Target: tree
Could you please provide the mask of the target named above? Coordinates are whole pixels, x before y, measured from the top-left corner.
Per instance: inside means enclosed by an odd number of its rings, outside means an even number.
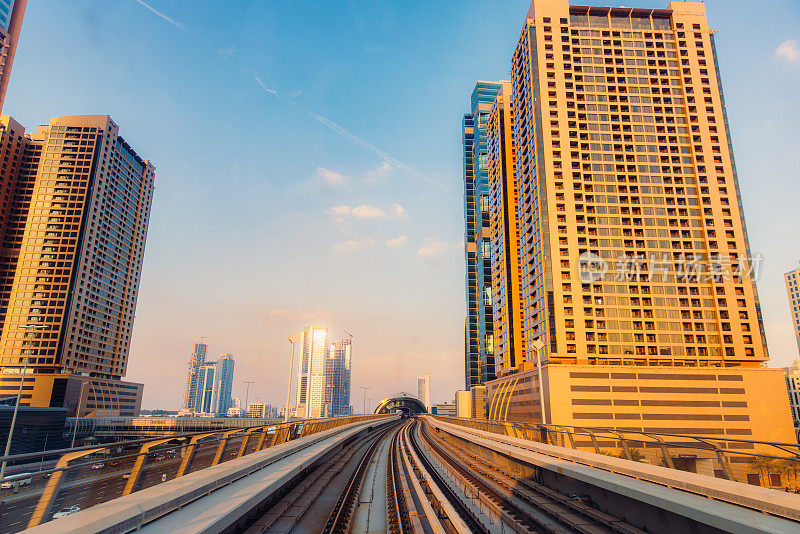
[[[774,468],[774,459],[762,456],[756,456],[751,460],[750,465],[753,469],[757,470],[761,478],[761,485],[767,487],[770,485],[769,476],[769,471]]]

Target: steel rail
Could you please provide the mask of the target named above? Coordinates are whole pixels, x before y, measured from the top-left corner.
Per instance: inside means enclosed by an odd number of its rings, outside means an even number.
[[[388,458],[386,470],[387,478],[386,484],[387,510],[387,524],[388,530],[394,534],[404,534],[411,532],[411,528],[408,513],[408,508],[404,498],[402,483],[400,476],[399,463],[397,459],[397,452],[399,445],[399,439],[400,429],[399,427],[392,437],[388,453]]]
[[[508,515],[517,522],[522,523],[530,529],[540,533],[555,534],[562,531],[554,529],[548,524],[543,522],[519,506],[502,493],[465,467],[450,454],[445,451],[435,443],[426,431],[421,431],[420,434],[432,451],[436,454],[448,465],[450,470],[454,471],[491,500],[507,511]]]
[[[531,506],[540,510],[568,527],[580,530],[583,524],[571,522],[567,517],[552,508],[552,505],[560,505],[588,519],[616,532],[623,532],[627,534],[645,534],[644,531],[620,519],[560,493],[552,489],[532,481],[527,478],[513,475],[506,470],[491,464],[466,448],[453,444],[442,443],[444,448],[457,448],[461,461],[475,471],[478,475],[495,483],[501,487],[509,494],[517,496]],[[536,502],[529,493],[515,486],[521,485],[538,496],[540,502]],[[514,485],[507,482],[492,473],[493,471],[506,478],[514,481]],[[550,502],[541,503],[542,499]]]
[[[457,532],[480,532],[489,533],[488,529],[456,493],[432,464],[422,450],[414,437],[414,431],[420,423],[416,421],[406,428],[405,438],[411,458],[421,467],[421,471],[426,480],[432,493],[440,503],[443,510]]]
[[[346,487],[330,515],[322,532],[325,533],[335,533],[348,532],[351,523],[353,511],[356,499],[360,492],[362,483],[371,461],[378,447],[389,433],[397,430],[397,425],[391,425],[390,427],[381,432],[374,439],[365,452],[349,479]]]

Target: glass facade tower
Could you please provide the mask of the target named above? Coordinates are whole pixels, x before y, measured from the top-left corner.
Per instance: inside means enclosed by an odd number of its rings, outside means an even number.
[[[465,247],[466,273],[465,282],[467,316],[465,326],[465,384],[467,389],[474,385],[479,385],[495,377],[495,366],[493,330],[489,196],[487,129],[491,107],[501,87],[501,83],[479,81],[472,92],[470,112],[464,115],[462,126],[464,157],[464,189]]]

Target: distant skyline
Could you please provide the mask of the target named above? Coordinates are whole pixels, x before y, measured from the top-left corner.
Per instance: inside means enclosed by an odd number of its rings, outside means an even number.
[[[245,399],[243,380],[255,380],[249,396],[276,405],[284,404],[289,352],[288,333],[312,324],[354,333],[352,402],[359,411],[361,386],[368,386],[372,405],[398,390],[413,391],[416,376],[431,374],[431,403],[452,402],[455,390],[463,387],[464,294],[461,120],[476,80],[508,79],[509,62],[530,2],[388,3],[357,2],[237,3],[123,0],[117,2],[40,0],[28,4],[3,111],[31,130],[52,116],[109,113],[136,151],[154,162],[157,178],[126,380],[145,383],[143,409],[172,409],[181,404],[191,341],[207,335],[210,353],[231,352],[237,356],[233,395]],[[800,111],[800,4],[790,0],[760,2],[708,0],[706,6],[716,41],[751,250],[764,258],[758,284],[772,367],[784,366],[798,357],[783,276],[798,265],[800,245],[791,230],[800,226],[796,203]],[[636,1],[635,7],[666,7],[667,1]],[[601,0],[580,3],[631,6],[631,2]]]

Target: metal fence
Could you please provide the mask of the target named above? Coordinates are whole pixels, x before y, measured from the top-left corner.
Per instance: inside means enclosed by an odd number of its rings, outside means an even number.
[[[348,424],[387,417],[383,415],[361,415],[346,417],[294,421],[208,432],[168,435],[115,443],[1,457],[0,461],[7,461],[15,467],[0,483],[0,534],[15,532],[46,522],[62,514],[75,512],[227,461],[293,440]]]
[[[588,451],[638,462],[646,463],[800,494],[800,444],[768,442],[739,439],[612,429],[608,428],[493,421],[442,416],[434,416],[439,420],[475,429],[583,451]]]

